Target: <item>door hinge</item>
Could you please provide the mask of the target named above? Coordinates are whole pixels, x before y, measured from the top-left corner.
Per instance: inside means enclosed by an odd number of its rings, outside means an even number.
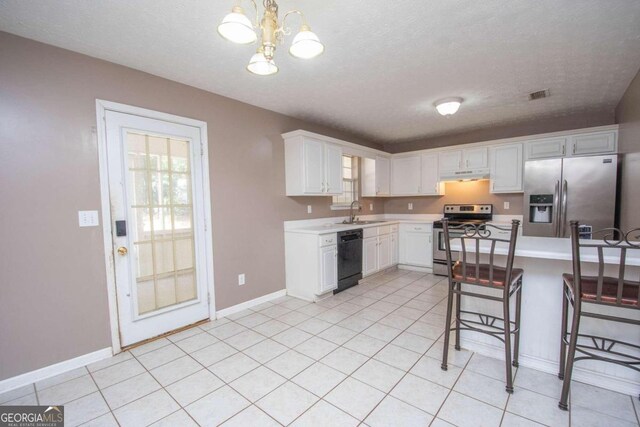
[[[203,144],[201,141],[200,145],[201,149],[201,156],[205,155],[204,154],[204,151]]]

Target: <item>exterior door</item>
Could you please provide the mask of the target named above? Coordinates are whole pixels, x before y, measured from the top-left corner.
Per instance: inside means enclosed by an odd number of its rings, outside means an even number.
[[[201,138],[201,128],[107,110],[105,114],[107,162],[108,166],[114,269],[120,338],[122,348],[210,317],[209,309],[206,259],[207,253],[205,230],[205,203]]]

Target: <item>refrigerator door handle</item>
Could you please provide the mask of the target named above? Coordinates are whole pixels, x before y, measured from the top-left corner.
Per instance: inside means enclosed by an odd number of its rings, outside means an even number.
[[[568,184],[566,180],[563,181],[562,198],[562,233],[560,237],[565,237],[566,228],[567,212],[567,196]]]
[[[559,197],[560,181],[556,181],[554,192],[554,199],[553,203],[554,211],[554,220],[553,218],[554,226],[554,236],[559,237],[560,220],[561,218],[559,202]]]

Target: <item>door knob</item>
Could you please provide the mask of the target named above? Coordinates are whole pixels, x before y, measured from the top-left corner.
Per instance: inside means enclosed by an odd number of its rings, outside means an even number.
[[[117,252],[122,256],[126,255],[128,253],[128,249],[125,247],[122,246],[117,249]]]

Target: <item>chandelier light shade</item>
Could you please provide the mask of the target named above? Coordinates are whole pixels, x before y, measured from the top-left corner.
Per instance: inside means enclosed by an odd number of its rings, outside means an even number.
[[[247,66],[247,70],[254,74],[259,75],[266,76],[274,74],[278,72],[278,68],[275,63],[273,59],[269,60],[266,58],[261,48],[251,58]]]
[[[246,70],[258,75],[272,75],[279,71],[274,61],[274,57],[277,45],[282,44],[285,36],[291,35],[291,30],[285,26],[286,18],[293,13],[300,16],[302,20],[300,30],[293,39],[289,51],[292,56],[303,59],[311,59],[324,52],[324,46],[320,41],[318,37],[309,27],[302,12],[296,10],[292,10],[285,13],[280,21],[278,17],[278,6],[275,0],[263,0],[264,10],[261,19],[256,0],[250,0],[256,12],[255,22],[251,22],[240,5],[241,0],[237,0],[231,12],[226,15],[218,27],[218,33],[224,38],[237,44],[248,44],[258,41],[258,50],[251,58]]]
[[[463,100],[462,98],[456,97],[446,98],[435,102],[435,106],[438,112],[443,116],[447,116],[455,114],[458,110]]]
[[[295,57],[303,59],[311,59],[321,54],[324,50],[324,45],[319,40],[318,36],[310,30],[309,25],[303,25],[298,33],[294,38],[288,52]]]
[[[250,20],[245,16],[243,8],[236,6],[232,8],[232,12],[225,16],[222,22],[218,27],[218,33],[224,38],[232,42],[239,44],[247,44],[255,42],[258,39]]]

